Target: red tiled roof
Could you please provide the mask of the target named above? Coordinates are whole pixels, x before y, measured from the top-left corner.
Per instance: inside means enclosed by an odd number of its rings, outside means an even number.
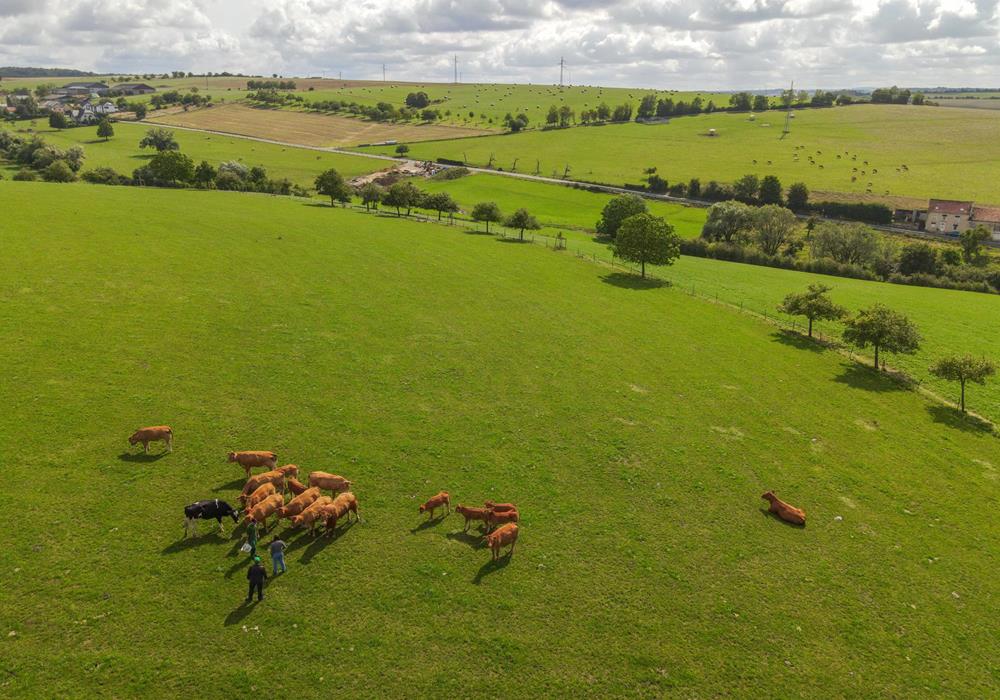
[[[972,220],[977,221],[993,223],[1000,223],[1000,207],[974,206]]]
[[[968,202],[949,200],[941,200],[931,199],[929,203],[929,212],[933,213],[957,215],[968,215],[971,211],[973,206],[973,202]]]

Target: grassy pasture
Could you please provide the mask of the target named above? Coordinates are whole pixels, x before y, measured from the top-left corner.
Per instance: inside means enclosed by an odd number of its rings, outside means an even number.
[[[209,108],[184,111],[161,115],[157,112],[151,113],[147,120],[167,125],[175,125],[226,132],[313,146],[350,146],[387,140],[414,141],[453,138],[457,136],[473,136],[488,133],[480,129],[470,129],[434,124],[402,124],[382,123],[355,118],[287,110],[256,108],[240,104],[228,104]]]
[[[5,461],[6,496],[26,517],[10,518],[0,558],[6,594],[0,599],[1,693],[8,697],[175,697],[191,688],[241,696],[279,684],[292,697],[486,694],[501,686],[513,696],[713,696],[736,695],[815,696],[986,697],[1000,680],[996,654],[997,440],[935,420],[938,408],[831,354],[798,347],[766,325],[667,287],[646,289],[606,269],[534,246],[278,198],[223,193],[76,187],[0,181],[0,231],[7,273],[0,278],[0,356],[6,380],[0,438],[18,458]],[[202,497],[233,498],[241,473],[222,456],[234,446],[277,449],[283,460],[353,476],[365,520],[330,541],[292,535],[288,573],[270,584],[264,605],[242,607],[245,561],[236,555],[239,539],[206,535],[181,543],[181,505]],[[443,486],[461,502],[493,497],[522,505],[522,539],[512,560],[494,567],[454,517],[423,527],[415,505]],[[149,461],[128,457],[124,438],[137,424],[170,420],[177,434],[174,454]],[[759,511],[766,486],[807,508],[806,529],[789,528]]]
[[[316,175],[331,167],[337,168],[343,175],[350,177],[374,171],[386,166],[377,160],[299,148],[281,146],[234,137],[178,130],[173,131],[181,150],[197,162],[207,160],[215,166],[224,161],[237,160],[250,165],[264,165],[272,177],[286,177],[300,185],[311,186]],[[84,170],[105,166],[128,175],[156,153],[151,149],[140,149],[137,145],[151,125],[122,122],[114,123],[115,136],[106,142],[96,136],[96,127],[83,127],[59,131],[50,129],[44,120],[37,120],[38,127],[33,130],[54,146],[64,149],[76,145],[83,146],[86,155]],[[1,128],[28,129],[28,122],[20,121],[14,126],[5,125]],[[6,169],[9,176],[19,168],[9,164],[0,164],[0,170]]]
[[[572,179],[614,184],[640,183],[645,168],[655,166],[670,183],[699,177],[704,185],[710,179],[730,183],[746,173],[777,175],[786,186],[803,180],[811,190],[863,195],[871,181],[874,196],[952,197],[988,203],[1000,200],[993,183],[1000,177],[1000,115],[987,110],[943,109],[885,105],[863,105],[840,108],[797,111],[790,136],[782,140],[783,112],[763,113],[751,122],[745,114],[722,113],[679,118],[667,124],[643,125],[634,123],[497,136],[413,145],[411,156],[426,159],[445,157],[484,166],[493,154],[496,166],[508,168],[516,157],[520,172],[535,172],[537,162],[541,175],[561,177],[568,163]],[[706,136],[709,128],[717,128],[719,137]]]

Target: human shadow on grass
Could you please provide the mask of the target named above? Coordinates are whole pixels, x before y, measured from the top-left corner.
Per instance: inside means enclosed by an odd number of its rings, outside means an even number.
[[[766,507],[760,507],[760,511],[764,517],[778,522],[794,529],[805,529],[805,524],[801,525],[789,522],[782,519],[775,513],[773,513]]]
[[[132,463],[151,463],[159,460],[166,456],[169,452],[151,453],[145,453],[141,452],[137,453],[131,452],[123,452],[118,457],[120,461]]]
[[[196,547],[208,544],[222,544],[227,541],[217,531],[204,534],[199,536],[182,538],[164,548],[161,552],[162,555],[173,554],[178,553]]]
[[[446,534],[448,539],[463,543],[474,549],[482,549],[485,545],[484,535],[477,532],[473,532],[458,531]]]
[[[853,388],[876,392],[903,391],[905,386],[892,377],[871,367],[852,362],[842,364],[843,371],[833,380],[839,383],[846,384]]]
[[[992,424],[976,416],[962,413],[959,409],[943,405],[928,405],[927,411],[934,422],[956,429],[975,434],[988,434],[994,431]]]
[[[810,338],[797,332],[785,329],[775,331],[771,335],[772,339],[780,343],[796,349],[809,351],[819,353],[823,352],[826,348],[824,344],[814,338]]]
[[[254,598],[251,602],[241,601],[238,607],[228,614],[224,622],[225,626],[231,626],[239,623],[245,619],[257,606],[261,602]],[[266,580],[264,587],[266,592],[268,582]]]
[[[635,290],[646,290],[667,287],[671,286],[670,282],[661,279],[649,277],[644,278],[638,275],[616,272],[612,272],[601,277],[602,281],[607,284],[621,288]]]
[[[472,582],[477,585],[487,576],[508,566],[512,558],[512,552],[507,553],[496,560],[491,559],[484,564],[478,571]]]
[[[443,522],[447,515],[447,513],[434,518],[425,520],[415,527],[411,529],[411,534],[416,534],[422,531],[436,526]]]

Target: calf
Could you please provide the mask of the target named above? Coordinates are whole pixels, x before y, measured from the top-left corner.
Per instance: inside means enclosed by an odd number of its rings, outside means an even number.
[[[309,526],[312,530],[313,523],[321,517],[325,506],[332,504],[333,498],[326,496],[321,496],[308,506],[298,515],[292,517],[291,522],[293,527]]]
[[[253,508],[249,513],[248,518],[261,525],[266,532],[266,522],[267,518],[277,513],[278,509],[284,505],[284,496],[277,492],[266,497]]]
[[[456,506],[456,512],[462,515],[465,519],[465,524],[462,532],[467,532],[471,521],[481,521],[485,523],[489,511],[485,508],[469,507],[460,504]]]
[[[354,493],[350,492],[346,492],[337,496],[332,503],[324,509],[326,517],[326,530],[328,535],[332,535],[337,525],[339,519],[346,514],[350,523],[350,514],[353,513],[358,521],[360,521],[360,516],[358,510],[358,502]]]
[[[333,493],[345,492],[349,490],[352,482],[341,476],[319,471],[310,472],[309,479],[309,487],[318,487],[324,490],[329,490]]]
[[[278,518],[291,518],[298,515],[320,497],[321,493],[319,488],[314,487],[309,489],[305,489],[291,500],[283,507],[278,511]]]
[[[148,448],[149,442],[158,441],[164,441],[167,452],[172,452],[172,429],[168,426],[152,426],[138,429],[129,437],[128,441],[131,446],[142,443],[144,449],[144,453],[148,453]]]
[[[266,498],[276,493],[275,485],[269,482],[263,484],[256,489],[247,499],[244,506],[245,510],[249,511],[255,506]]]
[[[499,525],[519,522],[519,514],[517,510],[503,511],[499,512],[491,510],[487,511],[486,522],[488,527],[487,531],[491,532]]]
[[[781,500],[775,495],[773,491],[769,491],[762,494],[762,499],[766,500],[770,503],[768,511],[775,514],[782,520],[798,525],[804,526],[806,517],[804,511],[789,504]]]
[[[227,502],[216,499],[209,499],[196,502],[184,507],[185,521],[185,537],[196,534],[198,519],[217,519],[220,533],[224,534],[222,518],[227,516],[232,518],[234,522],[238,522],[238,511],[232,508]]]
[[[450,515],[450,497],[447,491],[441,491],[419,507],[419,513],[429,512],[429,519],[433,519],[435,510],[444,505]]]
[[[518,526],[513,523],[509,523],[503,525],[491,534],[487,535],[486,541],[492,553],[492,560],[497,561],[500,557],[500,551],[503,546],[510,545],[510,550],[507,556],[512,556],[513,552],[518,536]]]
[[[491,511],[498,512],[517,510],[516,506],[511,503],[497,503],[488,500],[484,502],[485,508]]]
[[[251,469],[255,467],[265,467],[270,470],[275,469],[276,465],[277,456],[274,452],[268,451],[240,451],[238,452],[229,452],[227,456],[227,462],[236,462],[244,468],[248,479],[251,475]]]
[[[265,483],[272,483],[278,491],[284,492],[285,488],[285,477],[281,472],[274,470],[249,477],[239,497],[241,504],[245,504],[250,495],[258,488]]]

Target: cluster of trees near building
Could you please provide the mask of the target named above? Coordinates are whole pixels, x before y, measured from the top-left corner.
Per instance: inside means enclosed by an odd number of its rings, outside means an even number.
[[[85,158],[84,149],[80,146],[75,146],[62,150],[48,144],[42,137],[35,135],[28,138],[22,137],[5,130],[0,130],[0,158],[22,166],[12,179],[23,181],[35,180],[40,178],[50,182],[71,182],[77,180],[77,174],[82,168]]]

